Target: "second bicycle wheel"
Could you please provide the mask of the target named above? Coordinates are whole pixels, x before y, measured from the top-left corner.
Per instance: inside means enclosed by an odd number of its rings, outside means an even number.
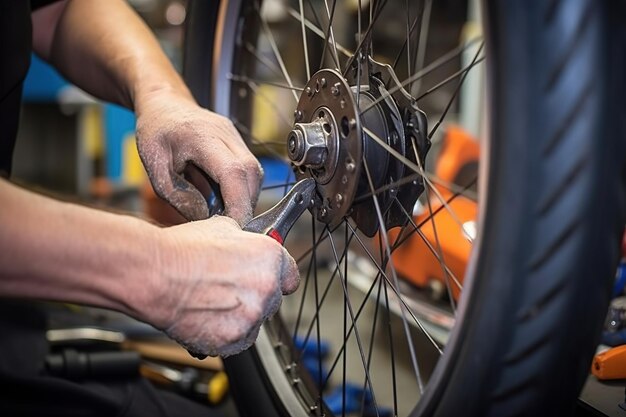
[[[611,59],[609,2],[588,1],[486,1],[485,6],[486,37],[464,24],[465,39],[438,57],[427,49],[445,50],[448,39],[436,30],[439,24],[462,28],[455,18],[466,14],[461,2],[455,2],[443,18],[437,2],[397,0],[360,1],[308,0],[224,1],[190,3],[185,62],[186,78],[200,103],[230,118],[256,154],[282,161],[283,174],[263,191],[259,204],[279,199],[297,179],[312,177],[318,185],[312,210],[296,225],[285,245],[300,263],[302,280],[299,292],[285,299],[279,313],[265,324],[253,349],[225,361],[241,415],[382,415],[450,416],[565,415],[583,382],[605,312],[624,219],[622,172],[624,160],[623,126],[617,126],[620,96],[609,82],[622,68]],[[480,151],[464,151],[481,156],[478,170],[472,160],[446,178],[443,157],[453,146],[449,119],[455,113],[457,96],[478,107],[481,101],[466,84],[485,59],[487,66],[487,133],[480,141]]]

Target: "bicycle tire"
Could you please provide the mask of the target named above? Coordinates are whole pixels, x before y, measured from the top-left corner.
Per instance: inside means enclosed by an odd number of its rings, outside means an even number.
[[[481,242],[470,267],[470,291],[462,292],[462,324],[452,333],[450,347],[436,366],[433,379],[411,416],[478,416],[567,415],[584,380],[599,336],[609,298],[611,280],[617,263],[625,212],[624,103],[624,62],[618,57],[617,20],[624,16],[618,2],[587,0],[565,1],[496,1],[485,1],[488,65],[490,143],[488,153],[489,174],[482,183],[482,214],[490,220],[479,222]],[[185,77],[202,104],[215,108],[215,100],[209,100],[215,82],[219,82],[216,51],[224,51],[224,38],[235,39],[241,1],[191,2],[185,56]],[[276,385],[275,370],[265,368],[257,348],[225,361],[241,415],[297,415],[292,410],[301,403]],[[219,61],[232,66],[232,56],[227,54]]]

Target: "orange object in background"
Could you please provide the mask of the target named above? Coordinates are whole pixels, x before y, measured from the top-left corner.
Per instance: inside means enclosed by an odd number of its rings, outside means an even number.
[[[467,197],[460,195],[452,199],[454,193],[442,184],[435,184],[440,195],[447,203],[448,207],[442,207],[441,199],[430,190],[429,197],[431,208],[434,215],[431,222],[429,207],[425,203],[421,213],[414,215],[414,221],[419,226],[424,238],[415,233],[393,253],[392,258],[395,269],[402,277],[418,287],[445,290],[447,280],[454,298],[458,300],[462,283],[472,247],[471,241],[475,234],[475,222],[477,218],[477,202]],[[451,127],[447,130],[436,164],[435,175],[441,183],[454,184],[462,187],[475,180],[478,171],[479,149],[478,141],[459,127]],[[399,233],[399,228],[389,232],[391,242],[395,241]],[[440,255],[449,271],[444,270],[438,259]]]
[[[626,345],[615,347],[595,355],[592,364],[591,371],[599,380],[622,379],[626,378]]]

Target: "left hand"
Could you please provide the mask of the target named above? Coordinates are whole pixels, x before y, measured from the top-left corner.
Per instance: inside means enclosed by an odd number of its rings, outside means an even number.
[[[263,177],[262,169],[229,119],[199,107],[190,96],[168,91],[159,91],[142,98],[135,107],[137,118],[137,144],[140,155],[156,194],[167,201],[189,220],[206,219],[209,215],[206,199],[206,184],[199,184],[203,179],[182,177],[191,164],[198,168],[219,184],[225,207],[225,214],[234,219],[242,226],[252,218]]]

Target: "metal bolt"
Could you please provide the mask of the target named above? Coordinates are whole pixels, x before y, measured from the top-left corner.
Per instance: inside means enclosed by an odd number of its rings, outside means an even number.
[[[303,115],[302,111],[300,110],[295,110],[294,113],[294,117],[295,121],[300,121],[302,119]]]
[[[336,205],[339,208],[342,204],[343,200],[343,196],[342,195],[338,193],[335,197]]]
[[[327,209],[324,207],[322,207],[320,211],[320,216],[322,217],[326,217],[327,213]]]
[[[312,91],[311,87],[306,86],[308,87],[305,88],[305,92],[309,97],[311,96],[313,91]]]
[[[343,175],[341,181],[341,183],[345,185],[346,183],[347,185],[348,179],[346,175],[345,175]]]
[[[352,118],[349,121],[349,125],[352,129],[356,127],[356,119]]]
[[[349,172],[353,172],[355,170],[355,166],[354,162],[350,161],[346,163],[346,170]]]
[[[331,94],[335,96],[338,96],[340,93],[340,88],[341,84],[339,83],[335,83],[331,88]]]
[[[325,88],[327,86],[327,82],[325,78],[321,78],[321,80],[320,80],[322,88]]]

